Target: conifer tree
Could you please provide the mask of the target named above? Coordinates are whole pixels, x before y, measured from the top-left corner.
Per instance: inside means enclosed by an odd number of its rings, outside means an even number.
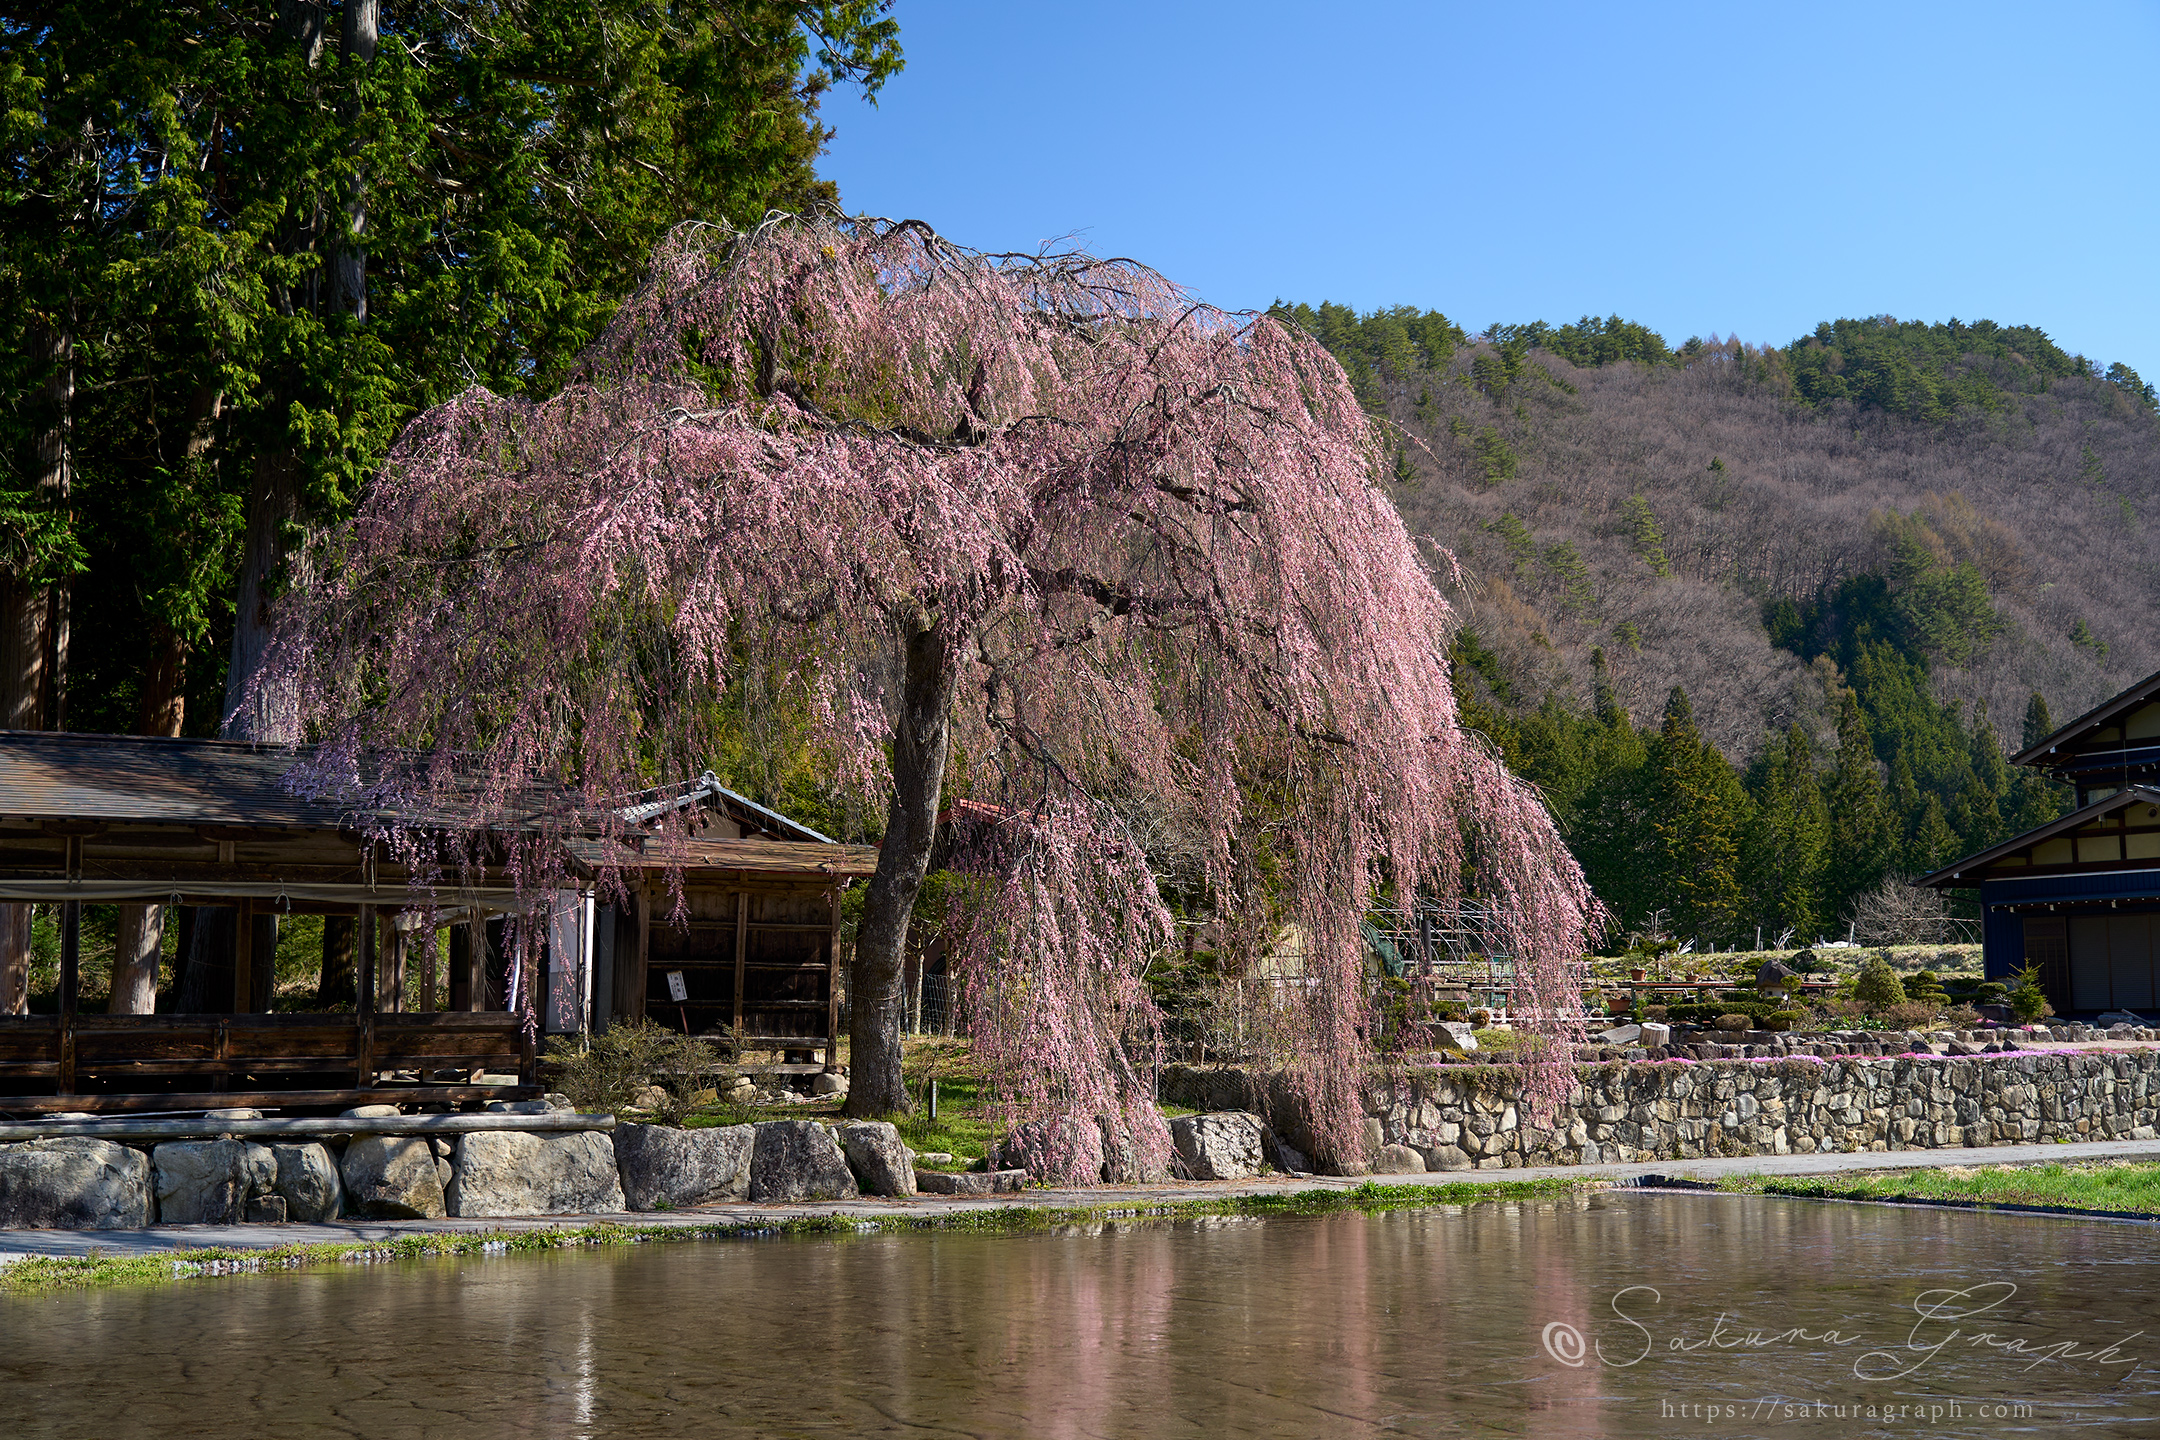
[[[1765,922],[1774,929],[1788,926],[1803,936],[1812,935],[1821,923],[1821,898],[1828,818],[1815,770],[1813,750],[1803,729],[1796,723],[1790,725],[1782,745],[1772,749],[1763,761],[1756,790],[1755,822],[1750,829],[1749,885]]]
[[[2054,732],[2055,727],[2050,715],[2049,708],[2041,692],[2035,690],[2030,695],[2023,722],[2021,737],[2021,749],[2029,749]]]
[[[1914,826],[1904,853],[1904,869],[1914,875],[1924,875],[1939,869],[1956,859],[1964,852],[1960,839],[1949,823],[1939,798],[1929,794]]]
[[[1647,768],[1649,825],[1663,889],[1679,933],[1693,932],[1714,940],[1730,935],[1738,923],[1744,895],[1739,881],[1741,840],[1746,818],[1746,796],[1725,758],[1699,735],[1685,691],[1676,685],[1669,696],[1659,734],[1651,743]]]
[[[1844,694],[1838,729],[1839,739],[1835,772],[1829,797],[1830,851],[1826,891],[1826,909],[1830,915],[1843,914],[1853,900],[1880,882],[1894,855],[1894,839],[1870,736],[1854,696],[1849,691]]]

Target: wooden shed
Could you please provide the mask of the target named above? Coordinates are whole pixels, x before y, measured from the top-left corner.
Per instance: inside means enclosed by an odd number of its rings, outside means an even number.
[[[0,731],[0,1112],[174,1110],[238,1106],[330,1110],[373,1101],[459,1105],[537,1092],[539,1035],[646,1012],[727,1039],[737,1054],[760,1048],[833,1057],[837,889],[874,866],[875,851],[839,845],[723,787],[710,775],[621,799],[586,829],[618,839],[570,841],[573,888],[538,896],[520,890],[497,859],[444,876],[411,873],[394,850],[369,838],[367,816],[295,795],[284,782],[305,751],[292,747],[146,737]],[[99,904],[160,910],[183,936],[184,1008],[157,1014],[84,1013],[79,975],[83,906]],[[273,1013],[273,963],[280,925],[303,914],[349,922],[356,936],[352,1001],[345,1009]],[[51,906],[59,922],[58,1002],[49,1013],[28,1013],[29,906]],[[546,937],[524,965],[505,953],[504,926],[518,916]],[[569,796],[535,793],[528,822],[564,827]],[[672,973],[694,988],[671,1018],[664,1003]],[[429,822],[453,832],[463,817],[443,814]]]
[[[824,840],[654,838],[636,852],[614,842],[572,842],[572,855],[600,881],[594,965],[594,993],[609,996],[608,1017],[644,1018],[712,1039],[738,1064],[756,1052],[778,1052],[781,1068],[810,1069],[832,1064],[839,1031],[839,938],[841,894],[849,884],[875,872],[878,850]]]

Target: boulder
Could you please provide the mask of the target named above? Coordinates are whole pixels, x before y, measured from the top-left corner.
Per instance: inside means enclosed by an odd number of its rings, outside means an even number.
[[[755,1125],[748,1196],[752,1201],[791,1202],[856,1198],[860,1192],[842,1149],[830,1131],[813,1121],[771,1121]]]
[[[1170,1123],[1172,1140],[1192,1179],[1221,1180],[1247,1178],[1257,1174],[1264,1162],[1263,1138],[1267,1128],[1255,1115],[1240,1110],[1174,1117]]]
[[[386,1118],[400,1116],[403,1112],[399,1106],[387,1104],[369,1104],[349,1109],[340,1113],[344,1117],[373,1118]]]
[[[1023,1169],[963,1172],[917,1171],[915,1178],[921,1193],[954,1196],[983,1196],[998,1193],[1017,1193],[1024,1189],[1030,1173]]]
[[[834,1125],[833,1132],[862,1193],[880,1196],[908,1196],[916,1193],[913,1164],[895,1126],[885,1122],[848,1122]]]
[[[1795,977],[1798,972],[1773,957],[1759,967],[1756,976],[1756,988],[1767,995],[1781,991],[1786,981]]]
[[[1372,1164],[1373,1174],[1424,1174],[1428,1168],[1425,1158],[1418,1150],[1403,1144],[1389,1144],[1381,1147]]]
[[[446,1198],[450,1213],[465,1217],[497,1217],[620,1212],[627,1208],[609,1135],[598,1131],[538,1134],[516,1130],[467,1133],[458,1138],[451,1193]]]
[[[1641,1036],[1643,1027],[1637,1024],[1629,1023],[1611,1028],[1598,1034],[1597,1039],[1601,1045],[1626,1045],[1636,1042]]]
[[[447,1213],[444,1189],[432,1147],[425,1139],[410,1137],[362,1136],[347,1146],[341,1167],[346,1213],[374,1219],[440,1218]]]
[[[145,1227],[153,1221],[151,1158],[126,1146],[87,1137],[56,1137],[0,1146],[0,1229],[112,1229]]]
[[[741,1198],[747,1194],[755,1126],[747,1125],[691,1129],[624,1123],[614,1129],[612,1139],[621,1187],[630,1209],[642,1211],[682,1208]]]
[[[337,1164],[325,1146],[312,1142],[269,1144],[276,1167],[274,1193],[284,1201],[287,1217],[296,1222],[319,1222],[336,1218],[340,1211],[342,1190]]]
[[[1444,1048],[1470,1054],[1480,1048],[1471,1025],[1465,1022],[1443,1021],[1435,1028],[1435,1039]]]
[[[160,1224],[242,1224],[248,1217],[248,1201],[273,1193],[277,1175],[277,1161],[267,1147],[233,1139],[206,1141],[176,1141],[157,1144],[152,1154]]]
[[[1312,1174],[1310,1160],[1306,1155],[1278,1137],[1274,1137],[1272,1147],[1274,1165],[1276,1169],[1286,1174]]]
[[[811,1080],[811,1095],[818,1096],[847,1095],[849,1086],[847,1077],[830,1071],[818,1073]]]

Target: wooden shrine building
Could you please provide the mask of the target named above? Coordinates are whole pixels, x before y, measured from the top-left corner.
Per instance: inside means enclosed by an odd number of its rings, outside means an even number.
[[[498,862],[415,877],[392,849],[367,837],[368,816],[296,795],[284,782],[304,750],[219,741],[0,731],[0,1114],[274,1107],[288,1112],[384,1101],[450,1107],[538,1092],[537,1039],[644,1015],[726,1041],[736,1059],[762,1049],[810,1069],[835,1060],[839,890],[875,867],[874,848],[838,845],[704,777],[629,798],[567,847],[576,890],[522,893]],[[86,1013],[80,983],[83,908],[91,905],[160,906],[180,937],[181,980],[158,1014]],[[345,1010],[279,1009],[273,962],[281,923],[308,914],[342,918],[355,928],[354,1003]],[[53,1004],[29,1014],[24,956],[27,906],[50,907],[58,920],[59,978]],[[506,955],[505,925],[516,917],[546,936],[526,966]],[[668,1004],[671,983],[693,993]]]
[[[2066,816],[1965,858],[1915,883],[1939,889],[1978,890],[1982,909],[1985,971],[1990,978],[2004,979],[2033,964],[2057,1013],[2085,1018],[2112,1011],[2160,1013],[2160,673],[2131,687],[2012,757],[2012,764],[2030,767],[2074,789],[2076,807]]]

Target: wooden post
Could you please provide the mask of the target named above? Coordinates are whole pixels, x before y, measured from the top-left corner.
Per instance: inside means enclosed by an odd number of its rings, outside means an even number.
[[[828,1003],[824,1064],[828,1072],[837,1068],[838,1006],[837,966],[839,949],[840,891],[836,888],[827,892],[830,925],[826,950],[827,970],[826,983]],[[918,980],[918,1030],[920,1026],[920,993]]]
[[[254,928],[251,901],[236,900],[233,910],[233,987],[231,1009],[233,1013],[247,1013],[253,1009]]]
[[[276,959],[280,922],[278,915],[267,908],[271,902],[255,902],[265,907],[263,913],[253,915],[248,921],[252,934],[252,954],[255,958],[251,973],[251,1002],[248,1008],[263,1013],[274,1011],[276,988]]]
[[[731,1032],[734,1042],[734,1060],[740,1064],[743,1048],[745,991],[746,983],[747,926],[748,891],[738,891],[735,943],[735,959],[731,1021]]]
[[[403,1013],[405,1009],[408,931],[398,923],[404,917],[385,913],[380,917],[379,926],[382,951],[382,980],[380,1009],[386,1013]]]
[[[641,881],[637,891],[636,934],[636,953],[634,967],[634,1008],[630,1013],[630,1019],[643,1020],[646,1015],[649,980],[651,914],[651,896],[647,885]]]
[[[81,903],[75,900],[67,900],[61,905],[61,944],[59,984],[60,1046],[57,1094],[75,1094],[75,1028],[79,999],[79,942]]]
[[[423,937],[420,955],[421,970],[419,1003],[422,1013],[436,1013],[438,993],[437,982],[437,959],[439,949],[436,930],[431,920],[415,934]]]
[[[487,1009],[487,978],[492,959],[489,950],[484,912],[475,907],[470,913],[466,924],[467,932],[465,985],[468,1011],[478,1012]]]
[[[470,1009],[470,975],[471,927],[460,919],[446,927],[447,942],[445,1010],[455,1012]]]
[[[362,905],[356,926],[359,952],[355,976],[357,1048],[355,1086],[360,1089],[374,1088],[373,1048],[378,948],[374,906]]]

